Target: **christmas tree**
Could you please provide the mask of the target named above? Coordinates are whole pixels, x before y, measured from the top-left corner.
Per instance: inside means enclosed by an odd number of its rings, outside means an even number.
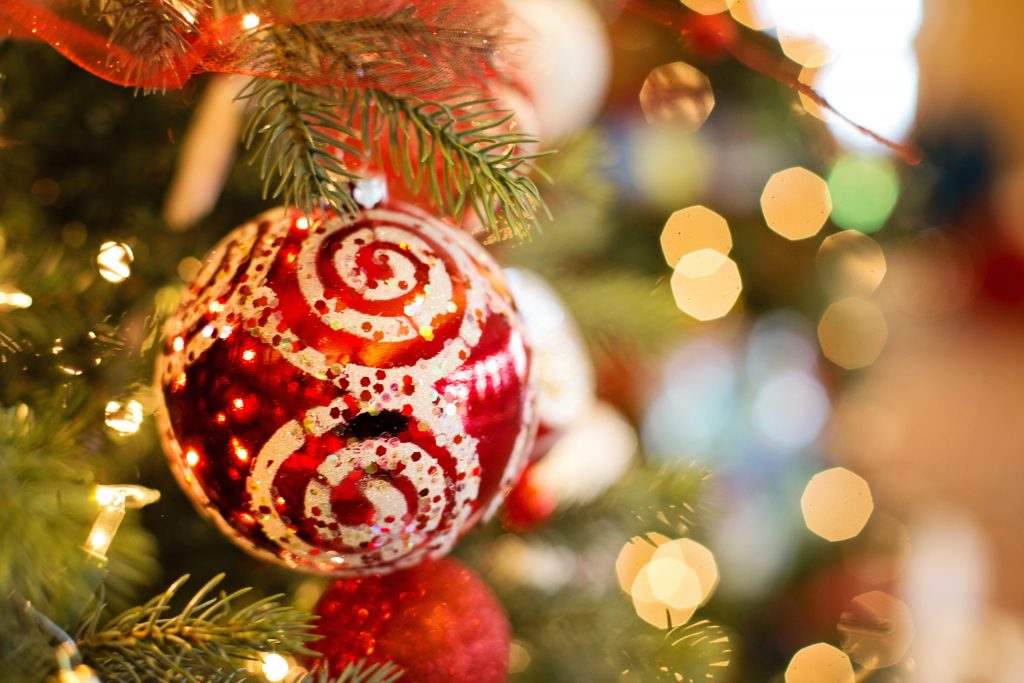
[[[921,154],[839,113],[792,62],[814,63],[767,36],[748,2],[477,0],[5,0],[0,15],[0,260],[0,679],[15,681],[446,681],[765,680],[785,669],[793,644],[774,639],[765,615],[778,608],[777,597],[732,586],[716,599],[722,556],[758,550],[721,542],[742,498],[769,497],[805,484],[803,516],[809,530],[833,543],[858,536],[872,510],[866,484],[849,470],[827,469],[816,447],[828,401],[813,337],[796,318],[767,315],[781,307],[826,312],[818,332],[824,356],[841,368],[869,366],[884,345],[872,301],[881,250],[870,236],[894,211],[881,192]],[[738,197],[759,181],[753,200],[719,201],[693,181],[706,158],[694,131],[743,157],[743,142],[730,134],[755,118],[789,144],[789,167],[724,168]],[[804,108],[892,156],[842,158],[826,181],[803,166],[823,165],[820,122],[792,109],[799,95]],[[803,667],[900,667],[905,649],[884,662],[867,659],[852,635]],[[836,549],[812,545],[788,576],[835,559]],[[816,240],[830,215],[845,230]],[[756,326],[740,323],[736,310],[765,315]],[[825,287],[803,288],[818,262]],[[783,571],[749,579],[780,586]],[[682,384],[708,391],[696,399],[678,393]]]

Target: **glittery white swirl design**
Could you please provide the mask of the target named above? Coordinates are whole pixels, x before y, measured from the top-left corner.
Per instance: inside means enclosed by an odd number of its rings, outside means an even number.
[[[296,263],[299,287],[312,312],[319,301],[329,304],[320,319],[332,329],[377,342],[400,342],[414,339],[439,316],[461,314],[458,335],[444,343],[433,356],[419,359],[411,367],[371,368],[350,363],[339,367],[333,381],[358,393],[361,386],[382,386],[384,391],[375,391],[361,401],[364,412],[400,411],[411,405],[409,419],[434,436],[436,445],[449,451],[456,469],[447,481],[442,467],[434,466],[432,475],[425,474],[434,463],[425,452],[389,441],[384,456],[376,456],[377,440],[354,444],[325,462],[319,473],[329,482],[363,463],[389,469],[400,463],[419,491],[426,490],[424,509],[406,511],[404,499],[395,490],[363,490],[364,495],[376,506],[375,524],[371,527],[348,528],[326,519],[329,507],[321,504],[325,496],[325,484],[312,480],[306,490],[306,510],[316,507],[330,526],[319,533],[347,546],[372,539],[382,543],[370,559],[365,551],[348,553],[318,549],[288,530],[272,502],[273,479],[282,461],[301,447],[311,424],[319,425],[309,433],[321,433],[340,424],[308,416],[305,430],[293,422],[281,429],[258,454],[246,485],[252,497],[252,510],[267,535],[297,558],[328,568],[344,566],[349,574],[376,570],[382,562],[401,567],[417,564],[425,553],[441,555],[454,545],[460,529],[471,519],[480,484],[477,440],[464,433],[465,396],[437,395],[434,384],[460,367],[482,335],[481,322],[487,310],[512,314],[509,304],[501,297],[487,297],[488,287],[469,279],[462,311],[455,310],[449,269],[422,234],[447,251],[443,254],[459,272],[473,274],[480,266],[465,254],[465,244],[454,243],[423,216],[376,209],[363,215],[377,225],[349,232],[332,260],[338,275],[351,290],[373,302],[404,298],[416,281],[417,266],[428,273],[420,295],[397,316],[372,315],[349,308],[336,311],[317,272],[317,258],[330,236],[351,226],[340,219],[331,222],[304,240]],[[264,341],[281,340],[277,347],[293,364],[322,379],[331,366],[322,352],[309,346],[293,352],[290,340],[298,336],[281,326],[282,317],[272,314],[255,331]],[[372,244],[396,247],[388,252],[389,277],[372,282],[355,264],[358,252]],[[521,443],[510,461],[502,483],[506,488],[521,468]],[[429,502],[447,488],[455,489],[455,504],[447,520],[443,495],[439,504]],[[407,526],[388,538],[378,530],[387,517]],[[272,308],[278,297],[265,286],[252,299],[264,298]],[[427,520],[414,528],[408,523],[411,516]],[[412,392],[399,390],[413,377]],[[521,374],[527,363],[526,357],[518,359]]]
[[[460,519],[455,528],[438,534],[438,527],[445,522],[446,490],[455,484],[446,479],[442,466],[424,448],[392,438],[374,438],[350,441],[345,447],[327,457],[317,470],[318,477],[310,481],[305,490],[304,510],[307,518],[316,520],[320,537],[354,550],[346,552],[318,547],[298,537],[276,511],[272,487],[263,484],[273,481],[286,459],[302,447],[308,435],[319,436],[343,424],[344,420],[327,418],[330,408],[309,411],[305,428],[296,421],[288,422],[268,441],[257,458],[248,482],[254,511],[259,511],[264,532],[293,556],[327,571],[343,571],[348,575],[378,572],[385,566],[399,568],[417,564],[427,555],[446,551],[454,541]],[[401,478],[410,482],[417,492],[418,509],[410,509],[403,493],[388,480],[372,479],[361,486],[361,493],[373,507],[373,524],[354,526],[342,525],[331,513],[332,490],[354,471],[396,471],[401,467]],[[475,499],[479,483],[478,478],[457,487]],[[339,401],[331,407],[342,407],[344,403]],[[425,519],[426,523],[415,523],[415,519]]]
[[[236,316],[246,298],[235,284],[235,278],[240,270],[253,271],[246,267],[246,262],[257,256],[270,263],[277,254],[277,246],[266,239],[260,239],[259,225],[262,220],[280,223],[284,213],[283,209],[273,209],[237,229],[214,247],[188,289],[184,292],[176,314],[167,330],[167,338],[182,345],[183,352],[167,355],[167,376],[175,377],[182,372],[192,360],[200,356],[211,347],[217,338],[225,338],[235,331],[237,323]],[[205,318],[208,322],[199,326]]]

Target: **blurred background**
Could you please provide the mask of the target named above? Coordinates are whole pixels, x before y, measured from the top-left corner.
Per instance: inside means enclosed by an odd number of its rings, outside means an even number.
[[[541,164],[554,181],[543,188],[554,217],[532,241],[490,245],[504,265],[541,276],[539,302],[562,301],[576,323],[564,323],[558,305],[548,321],[571,341],[553,351],[553,364],[577,369],[556,388],[583,396],[500,520],[467,538],[456,553],[486,576],[509,612],[514,628],[512,681],[620,681],[624,669],[609,669],[623,624],[639,634],[660,628],[631,589],[636,520],[627,507],[648,493],[670,507],[678,491],[656,486],[664,471],[704,472],[699,505],[679,516],[714,557],[717,589],[697,615],[722,625],[731,646],[708,676],[724,681],[1006,683],[1024,680],[1024,495],[1024,199],[1024,49],[1018,36],[1024,4],[1010,0],[512,0],[524,39],[513,55],[524,103],[513,103],[520,125],[560,152]],[[168,474],[152,424],[151,333],[212,244],[265,207],[253,169],[235,158],[240,107],[231,101],[238,85],[223,76],[197,79],[180,92],[142,98],[83,74],[46,47],[0,44],[0,308],[0,352],[32,347],[29,378],[87,387],[103,427],[86,446],[106,458],[107,477],[158,487],[165,499],[141,514],[160,547],[142,537],[130,552],[154,558],[133,582],[144,585],[188,571],[203,578],[223,569],[265,591],[286,590],[300,606],[312,607],[324,582],[290,575],[244,556],[195,514]],[[2,388],[5,404],[14,405],[27,390],[25,374],[12,374]],[[108,342],[110,361],[91,367],[96,345]],[[894,142],[885,146],[849,121]]]

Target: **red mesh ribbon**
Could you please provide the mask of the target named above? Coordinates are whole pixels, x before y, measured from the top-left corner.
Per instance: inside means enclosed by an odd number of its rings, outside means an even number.
[[[401,94],[425,95],[447,90],[459,90],[484,82],[493,72],[492,64],[504,23],[503,4],[494,0],[294,0],[284,13],[261,3],[246,12],[216,17],[207,8],[192,14],[181,0],[151,0],[153,12],[175,13],[178,22],[155,22],[147,28],[152,31],[118,32],[96,12],[83,12],[81,0],[0,0],[0,34],[43,40],[84,69],[113,83],[150,89],[181,88],[194,73],[225,72],[322,85],[378,88]],[[282,37],[286,46],[301,47],[291,52],[280,47]]]

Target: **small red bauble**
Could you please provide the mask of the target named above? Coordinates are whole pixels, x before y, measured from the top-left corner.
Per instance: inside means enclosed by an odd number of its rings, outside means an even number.
[[[316,629],[321,638],[310,646],[320,652],[332,675],[338,675],[351,662],[367,659],[371,662],[391,662],[404,669],[403,683],[501,683],[506,680],[510,642],[510,628],[502,607],[485,583],[466,567],[450,559],[443,559],[389,575],[338,581],[327,590],[315,609],[318,619]]]
[[[390,204],[345,219],[334,215],[305,216],[294,210],[274,210],[234,231],[216,247],[167,325],[166,343],[158,363],[156,383],[167,410],[161,412],[161,437],[174,473],[199,509],[212,518],[231,539],[253,554],[299,569],[348,576],[391,571],[446,553],[465,530],[496,508],[521,471],[532,444],[535,428],[531,353],[500,269],[483,249],[467,235],[408,205]]]
[[[527,467],[507,498],[500,518],[505,529],[518,533],[526,533],[542,528],[552,517],[560,502],[554,493],[539,486],[531,475],[537,465],[531,462]]]

